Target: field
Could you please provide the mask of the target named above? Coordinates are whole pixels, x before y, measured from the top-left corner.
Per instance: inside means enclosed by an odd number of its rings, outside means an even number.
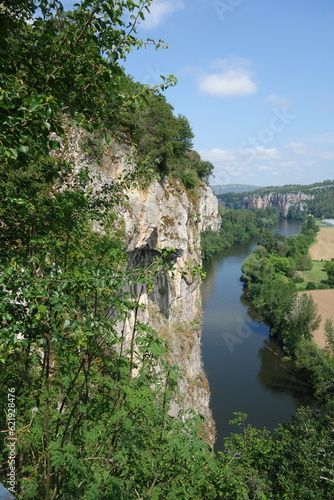
[[[305,281],[297,284],[297,291],[301,291],[305,290],[305,288],[308,282],[312,282],[318,285],[323,281],[327,281],[327,274],[323,269],[325,262],[319,261],[313,261],[312,265],[312,269],[307,271],[299,271],[298,274],[301,274]]]
[[[328,261],[334,258],[334,227],[321,227],[319,232],[317,234],[317,242],[310,248],[309,253],[313,261],[318,261],[323,260]]]
[[[329,290],[320,290],[308,291],[304,292],[308,295],[311,295],[314,301],[318,307],[318,312],[321,316],[322,319],[319,327],[313,334],[314,340],[319,347],[324,348],[326,341],[325,328],[325,323],[326,319],[330,318],[334,321],[334,289]]]
[[[327,273],[323,271],[324,262],[334,258],[334,227],[321,227],[319,232],[317,234],[317,242],[310,248],[309,253],[313,261],[313,265],[311,271],[303,271],[302,275],[306,281],[298,285],[298,289],[301,290],[305,288],[306,284],[310,281],[316,283],[317,285],[323,280],[327,280]],[[318,308],[318,312],[321,316],[321,322],[319,327],[313,334],[314,340],[319,347],[324,348],[326,343],[325,324],[326,319],[332,319],[334,324],[334,289],[328,290],[317,290],[305,291],[306,294],[311,295]]]

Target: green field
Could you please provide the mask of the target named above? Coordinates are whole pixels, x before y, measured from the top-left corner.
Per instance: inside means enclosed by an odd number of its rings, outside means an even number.
[[[309,281],[313,282],[318,285],[319,285],[322,280],[326,280],[327,278],[327,274],[326,272],[322,270],[325,263],[326,262],[318,261],[313,261],[313,265],[311,270],[307,271],[303,271],[299,273],[303,276],[303,277],[305,281],[297,284],[297,290],[299,291],[303,291]]]

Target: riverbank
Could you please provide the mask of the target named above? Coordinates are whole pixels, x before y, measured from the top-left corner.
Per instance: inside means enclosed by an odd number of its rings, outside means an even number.
[[[282,422],[287,422],[299,406],[314,406],[313,390],[305,381],[301,372],[292,361],[288,361],[275,341],[270,338],[270,328],[254,310],[244,293],[243,284],[240,280],[242,262],[252,253],[258,242],[258,238],[254,238],[234,246],[204,264],[207,276],[202,285],[202,296],[204,312],[203,319],[202,348],[204,368],[209,381],[211,396],[211,407],[217,430],[216,451],[224,451],[224,439],[232,432],[239,432],[238,428],[229,426],[229,421],[234,418],[234,412],[242,412],[248,414],[248,422],[260,429],[264,427],[272,431]],[[271,231],[286,236],[300,233],[300,222],[282,220]]]

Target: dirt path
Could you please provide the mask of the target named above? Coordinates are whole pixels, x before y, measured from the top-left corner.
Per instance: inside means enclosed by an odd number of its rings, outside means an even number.
[[[303,292],[311,296],[318,307],[318,312],[321,316],[322,319],[319,327],[313,334],[314,340],[320,348],[324,348],[326,342],[325,327],[325,323],[326,319],[330,318],[334,321],[334,289],[328,290],[315,290]]]
[[[310,257],[311,255],[312,260],[331,260],[334,256],[334,227],[322,227],[317,234],[317,243],[312,246],[309,251]]]

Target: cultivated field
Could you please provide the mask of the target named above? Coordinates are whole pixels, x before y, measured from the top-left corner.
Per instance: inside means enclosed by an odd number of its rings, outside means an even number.
[[[323,260],[328,261],[334,258],[334,227],[321,227],[319,232],[318,232],[316,237],[318,241],[310,248],[309,253],[313,261],[314,260]]]
[[[319,347],[324,348],[326,343],[325,328],[325,323],[326,319],[331,318],[334,325],[334,289],[328,290],[315,290],[303,292],[311,296],[318,307],[318,312],[321,316],[322,319],[319,327],[313,334],[314,340]]]

